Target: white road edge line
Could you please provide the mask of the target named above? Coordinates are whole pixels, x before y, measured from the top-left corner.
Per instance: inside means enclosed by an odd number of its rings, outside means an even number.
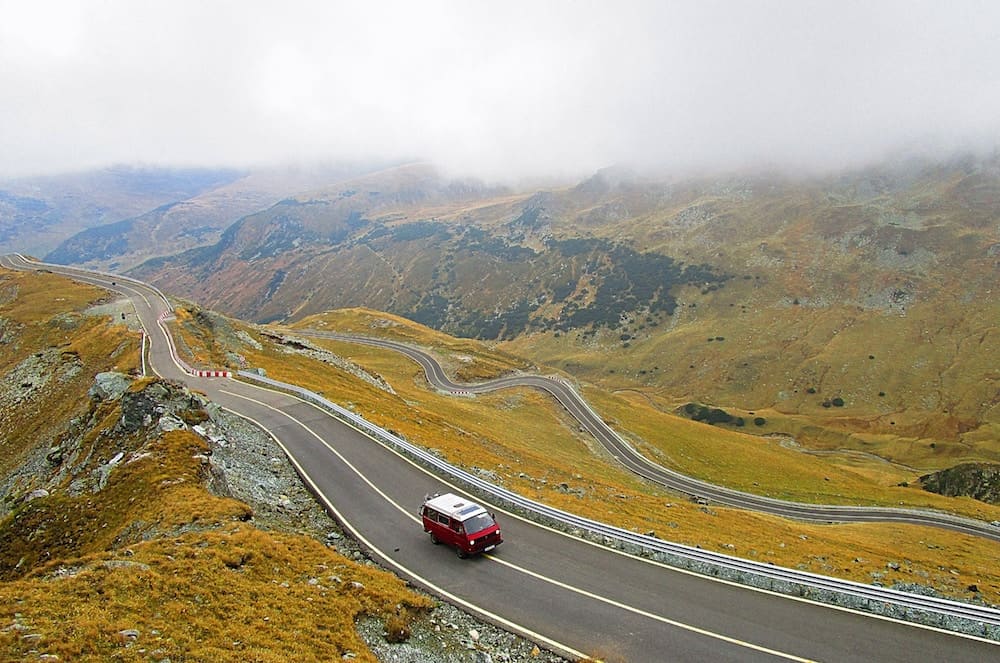
[[[782,652],[686,624],[633,607],[563,583],[490,555],[483,555],[489,560],[557,587],[669,625],[735,645],[801,663],[809,663],[809,659]],[[279,413],[296,423],[313,436],[381,497],[412,521],[419,523],[419,519],[387,495],[319,435],[307,425],[290,414],[261,401],[223,390],[227,394],[250,401]],[[268,431],[311,485],[315,493],[320,494],[324,502],[351,531],[357,537],[367,546],[378,553],[391,564],[450,598],[470,607],[474,606],[440,588],[391,559],[388,555],[374,546],[350,525],[322,493],[305,471],[292,457],[277,437]],[[474,608],[478,611],[502,622],[518,628],[532,637],[537,637],[550,644],[581,658],[588,658],[580,652],[519,626],[481,608]],[[245,417],[260,427],[266,429],[250,417]]]
[[[703,574],[635,555],[582,538],[525,517],[500,507],[492,506],[505,515],[565,537],[635,560],[673,572],[685,574],[697,578],[785,599],[804,603],[859,616],[888,622],[998,646],[1000,642],[991,639],[860,610],[810,599]],[[467,496],[475,498],[465,488],[432,472],[397,450],[386,445],[370,435],[367,431],[354,427],[348,422],[337,420],[364,435],[403,460],[434,479]],[[253,383],[240,381],[244,385],[288,397],[310,406],[332,417],[328,411],[316,404],[289,393]],[[225,393],[242,398],[247,397],[224,390],[220,390]]]
[[[902,620],[887,616],[858,610],[842,606],[818,602],[807,598],[793,596],[724,579],[705,575],[690,570],[672,566],[630,554],[577,537],[573,537],[562,531],[528,519],[501,508],[497,509],[504,514],[564,536],[607,550],[614,553],[660,567],[674,572],[683,573],[703,579],[734,586],[753,591],[802,602],[861,616],[913,627],[994,645],[1000,644],[994,640],[928,625]],[[464,493],[468,494],[464,489],[437,475],[432,473],[395,449],[382,445],[391,452],[435,479]],[[284,395],[311,406],[329,415],[327,411],[315,404],[288,393],[241,381],[242,384],[262,390]],[[272,433],[251,418],[231,411],[235,415],[249,420],[266,432],[274,439],[285,452],[287,456],[305,476],[304,471],[292,457],[284,446]],[[455,601],[467,606],[472,610],[485,614],[491,614],[486,611],[467,603],[456,597],[452,597]],[[533,633],[529,630],[520,627],[497,616],[490,616],[504,623],[508,623],[526,633]],[[406,569],[389,558],[381,550],[377,551],[391,564],[401,569]],[[41,266],[47,264],[20,256],[25,262]],[[145,301],[147,307],[152,308],[144,294],[136,289],[132,290]],[[355,430],[365,435],[377,443],[382,444],[365,431],[351,426]],[[362,536],[341,518],[356,536],[370,546]],[[339,512],[328,502],[324,495],[323,500],[332,511],[340,518]],[[241,395],[223,390],[224,392],[237,397],[253,400]],[[168,347],[170,344],[170,334],[164,330],[164,335],[167,339]],[[405,572],[416,578],[421,577],[407,570]],[[183,372],[185,371],[174,358],[174,363]],[[8,267],[17,271],[21,268],[12,265]],[[99,287],[107,287],[100,283],[90,283]],[[75,276],[63,275],[78,280],[84,280]],[[154,368],[153,371],[158,377],[162,377]],[[441,590],[442,595],[452,596]],[[310,484],[316,489],[315,485],[309,479]],[[407,512],[393,503],[398,508],[405,513]],[[349,424],[340,420],[345,426]],[[567,652],[573,650],[565,648]],[[421,578],[422,583],[426,581]],[[324,440],[324,445],[328,446]]]
[[[671,619],[616,601],[544,576],[491,555],[484,555],[492,561],[512,569],[563,589],[635,614],[704,636],[785,659],[804,663],[808,663],[813,659],[808,659],[755,644]]]
[[[235,415],[251,422],[264,431],[280,446],[300,474],[310,485],[314,493],[320,497],[325,505],[352,534],[367,547],[378,554],[389,564],[439,595],[512,630],[526,635],[528,638],[580,659],[588,659],[587,655],[561,643],[473,604],[447,591],[396,561],[369,541],[347,520],[318,487],[305,469],[297,462],[277,436],[251,417],[223,408]],[[280,413],[298,424],[323,444],[384,499],[412,519],[417,519],[386,495],[315,432],[305,424],[286,413],[265,403],[231,392],[226,392],[233,396],[251,401]]]

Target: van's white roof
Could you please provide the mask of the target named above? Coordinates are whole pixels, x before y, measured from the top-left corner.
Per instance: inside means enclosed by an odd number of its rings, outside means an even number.
[[[450,493],[446,493],[435,497],[426,501],[425,505],[458,520],[463,521],[475,515],[482,513],[486,511],[483,507],[466,499]]]

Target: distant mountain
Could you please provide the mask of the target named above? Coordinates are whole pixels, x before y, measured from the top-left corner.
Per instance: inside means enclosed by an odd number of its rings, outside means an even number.
[[[90,227],[65,239],[44,257],[47,261],[122,272],[152,257],[174,254],[195,247],[216,243],[224,229],[243,216],[268,207],[285,197],[301,191],[327,185],[364,172],[372,167],[358,164],[258,169],[194,195],[179,197],[142,213],[116,222]]]
[[[949,496],[967,496],[993,504],[1000,504],[1000,464],[990,463],[964,463],[957,466],[931,473],[920,477],[920,482],[925,490]]]
[[[996,365],[983,359],[1000,355],[1000,226],[1000,162],[967,158],[938,163],[906,161],[826,177],[796,178],[774,173],[681,180],[648,178],[618,168],[604,171],[574,186],[521,193],[445,179],[426,166],[407,165],[283,200],[228,227],[216,244],[144,263],[134,274],[213,308],[256,321],[294,320],[328,309],[361,306],[389,311],[457,335],[504,341],[522,355],[534,356],[609,388],[640,388],[670,408],[693,402],[837,420],[871,435],[905,435],[937,453],[930,440],[973,440],[1000,432]]]
[[[334,187],[288,198],[261,212],[245,217],[226,230],[217,244],[191,251],[178,257],[151,261],[134,272],[144,274],[177,273],[178,287],[193,296],[202,283],[211,293],[202,293],[214,301],[229,300],[232,310],[240,310],[253,319],[285,317],[289,310],[303,305],[302,297],[316,297],[306,305],[303,314],[337,305],[339,288],[327,290],[309,269],[285,282],[287,260],[338,259],[340,249],[347,249],[363,272],[375,268],[377,280],[387,268],[390,274],[380,283],[381,299],[387,309],[396,301],[415,304],[423,295],[412,290],[402,275],[392,275],[392,265],[373,248],[399,240],[412,241],[420,254],[411,267],[419,269],[434,257],[417,248],[436,243],[438,230],[448,232],[446,227],[433,221],[438,212],[448,213],[484,204],[495,205],[513,195],[506,190],[491,188],[472,181],[451,181],[441,178],[427,165],[413,165],[391,169],[345,182]],[[222,275],[229,272],[241,279],[242,287],[233,288]],[[359,302],[368,295],[351,287]],[[337,256],[329,251],[338,246]],[[318,262],[313,267],[322,270]]]
[[[122,166],[78,173],[0,181],[0,252],[18,251],[40,256],[44,255],[65,239],[83,230],[129,218],[168,203],[188,198],[234,181],[245,174],[231,169],[182,169],[148,168]]]

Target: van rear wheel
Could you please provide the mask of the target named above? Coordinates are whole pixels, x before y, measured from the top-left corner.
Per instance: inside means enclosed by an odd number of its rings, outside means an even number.
[[[433,532],[430,532],[430,538],[431,542],[435,545],[439,545],[440,541]]]

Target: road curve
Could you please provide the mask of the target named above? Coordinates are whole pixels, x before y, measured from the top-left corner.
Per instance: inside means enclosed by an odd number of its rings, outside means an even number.
[[[506,542],[495,555],[463,560],[427,540],[415,516],[422,495],[437,489],[460,490],[314,406],[293,397],[232,379],[191,377],[175,359],[167,329],[158,321],[171,312],[168,303],[150,286],[130,280],[1,257],[0,265],[23,269],[46,269],[129,296],[149,337],[149,363],[158,375],[183,381],[217,403],[257,424],[275,438],[315,494],[380,562],[411,582],[570,657],[596,655],[620,661],[731,661],[818,660],[829,661],[996,660],[999,644],[742,587],[616,552],[500,512]]]
[[[549,393],[624,467],[647,480],[694,497],[711,501],[718,504],[807,521],[904,523],[937,527],[1000,541],[1000,528],[986,522],[938,512],[888,507],[843,506],[801,503],[765,497],[716,485],[687,476],[651,461],[629,444],[600,417],[571,386],[557,379],[538,375],[515,375],[478,383],[457,383],[450,379],[437,359],[424,350],[404,343],[371,337],[308,329],[295,329],[294,334],[368,345],[390,350],[403,354],[422,366],[429,383],[435,388],[450,393],[482,393],[514,387],[532,387]]]

